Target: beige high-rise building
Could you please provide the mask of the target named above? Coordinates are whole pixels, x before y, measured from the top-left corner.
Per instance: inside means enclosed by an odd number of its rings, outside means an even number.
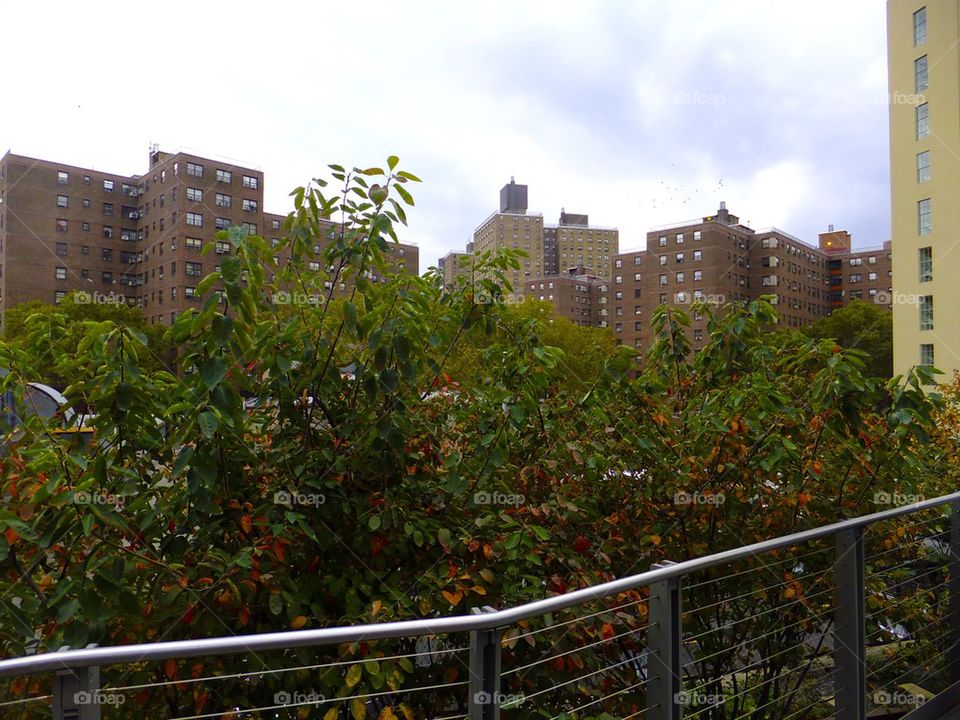
[[[894,355],[894,372],[900,374],[919,364],[931,364],[947,373],[946,379],[960,366],[960,325],[955,318],[960,307],[960,161],[960,2],[956,0],[887,0],[891,177]]]

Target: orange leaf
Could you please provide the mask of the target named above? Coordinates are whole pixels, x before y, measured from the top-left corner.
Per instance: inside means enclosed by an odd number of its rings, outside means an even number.
[[[16,531],[11,528],[7,528],[4,532],[4,535],[7,541],[8,545],[13,546],[16,542],[19,536]]]
[[[246,534],[250,533],[252,529],[252,521],[250,515],[243,515],[240,519],[240,523],[241,527]]]
[[[245,607],[241,609],[240,614],[239,620],[241,625],[246,625],[249,623],[251,614],[249,608]]]
[[[462,599],[462,592],[458,590],[457,592],[453,593],[445,590],[441,593],[447,601],[453,606],[457,606]]]
[[[613,627],[609,624],[603,624],[601,628],[601,635],[604,640],[612,638],[615,634]]]
[[[306,616],[301,615],[294,618],[290,623],[290,627],[294,629],[298,629],[302,627],[306,624],[307,620]]]
[[[177,665],[175,660],[171,658],[166,661],[165,666],[165,673],[168,678],[172,679],[176,677],[177,669]]]

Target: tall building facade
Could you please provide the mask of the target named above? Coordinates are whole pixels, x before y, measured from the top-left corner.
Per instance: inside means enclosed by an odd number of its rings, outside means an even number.
[[[150,153],[148,173],[141,175],[111,174],[7,153],[0,161],[0,311],[29,300],[56,303],[70,291],[84,291],[93,301],[124,302],[142,307],[149,321],[170,324],[182,310],[200,303],[195,289],[201,279],[219,266],[219,257],[232,251],[229,243],[215,240],[217,231],[233,226],[243,226],[279,245],[284,216],[266,213],[263,208],[263,172],[186,153],[167,153],[155,150]],[[407,272],[420,273],[417,246],[403,244],[391,249],[390,265]],[[203,256],[202,247],[213,242],[216,252]],[[335,233],[337,227],[331,223],[327,231]]]
[[[960,324],[954,319],[960,306],[960,247],[960,121],[960,3],[955,0],[887,0],[893,278],[894,370],[898,375],[919,364],[934,365],[949,376],[960,367]]]
[[[611,275],[612,260],[618,251],[619,235],[617,228],[590,226],[588,216],[562,212],[558,224],[544,224],[543,214],[530,212],[528,208],[528,188],[512,179],[500,191],[500,211],[491,214],[476,228],[473,238],[473,253],[494,252],[504,248],[521,249],[526,255],[520,262],[520,269],[505,274],[516,292],[532,281],[547,277],[568,276],[578,267],[588,267],[598,277],[608,282]]]

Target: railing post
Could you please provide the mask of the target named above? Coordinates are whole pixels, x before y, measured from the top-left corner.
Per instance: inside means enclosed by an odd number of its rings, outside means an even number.
[[[948,611],[949,615],[948,626],[948,677],[951,682],[960,682],[960,502],[954,502],[949,505],[951,510],[950,519],[948,576]]]
[[[101,720],[100,706],[100,676],[99,667],[85,667],[58,671],[54,676],[52,720]]]
[[[681,639],[682,633],[681,622],[682,604],[680,579],[670,579],[650,584],[648,643],[646,665],[648,672],[646,709],[645,720],[678,720],[682,717],[681,688]],[[650,569],[658,569],[677,564],[670,560],[652,565]]]
[[[836,605],[834,623],[834,696],[837,720],[865,720],[866,683],[865,650],[865,583],[862,529],[856,528],[838,533],[836,537]]]
[[[499,720],[500,714],[501,686],[501,629],[471,631],[470,638],[470,653],[469,670],[470,676],[468,705],[469,709],[468,720]],[[475,615],[493,611],[493,608],[472,608]]]

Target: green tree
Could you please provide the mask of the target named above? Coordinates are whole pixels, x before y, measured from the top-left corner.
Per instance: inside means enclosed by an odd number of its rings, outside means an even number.
[[[862,354],[798,334],[770,341],[775,310],[762,300],[712,316],[706,306],[708,341],[689,363],[685,314],[663,307],[652,317],[657,338],[637,379],[631,379],[632,357],[598,351],[599,369],[569,370],[595,336],[552,322],[542,308],[479,303],[471,290],[442,294],[435,277],[394,276],[385,285],[368,281],[414,200],[408,188],[418,180],[390,157],[386,169],[330,166],[335,192],[322,180],[296,190],[284,233],[291,263],[277,268],[269,242],[235,228],[220,235],[235,249],[198,287],[203,303],[178,317],[168,336],[179,351],[172,369],[146,367],[147,340],[137,329],[108,320],[87,323],[73,353],[57,362],[71,403],[94,405],[97,442],[80,447],[31,418],[0,466],[0,597],[0,655],[12,656],[62,647],[164,640],[465,613],[474,605],[509,606],[645,570],[651,563],[697,556],[873,510],[876,491],[938,493],[952,447],[927,445],[936,401],[922,392],[923,371],[888,386],[865,375]],[[221,713],[233,708],[271,705],[277,691],[306,685],[334,701],[297,717],[368,717],[361,693],[387,693],[379,718],[462,714],[466,673],[457,653],[466,637],[436,637],[449,654],[428,666],[401,656],[412,648],[387,641],[163,664],[143,663],[103,673],[111,686],[138,686],[117,717]],[[618,718],[638,712],[638,695],[610,692],[639,683],[638,668],[615,659],[643,649],[647,612],[645,590],[633,592],[510,628],[504,635],[504,667],[531,666],[509,676],[503,692],[529,695],[555,684],[559,691],[513,713],[519,718],[555,716],[589,701]],[[692,579],[684,603],[714,610],[683,621],[702,634],[748,617],[755,632],[778,616],[792,621],[782,634],[767,634],[755,673],[773,680],[712,710],[734,717],[761,705],[765,692],[775,703],[751,717],[784,717],[797,699],[778,682],[779,672],[802,663],[803,638],[816,627],[804,613],[829,614],[830,596],[819,589],[833,569],[830,554],[797,565],[801,548],[753,563]],[[37,377],[36,358],[50,356],[59,341],[55,334],[30,331],[0,345],[0,362],[11,369],[0,390]],[[692,644],[701,678],[718,678],[741,667],[738,645],[749,624]],[[447,387],[462,347],[482,346],[483,382]],[[510,254],[480,261],[485,297],[509,293],[503,274],[519,265]],[[280,289],[325,297],[320,303],[277,307],[271,300]],[[322,218],[339,217],[342,233],[315,255]],[[16,681],[5,694],[37,693],[35,684]],[[354,289],[343,299],[331,297],[341,279]],[[416,694],[409,688],[432,684],[448,689]],[[320,668],[280,674],[265,671],[292,666]],[[715,502],[680,503],[689,494]]]
[[[130,328],[145,336],[147,343],[146,351],[141,361],[145,369],[156,369],[171,362],[171,349],[164,339],[166,328],[148,323],[142,309],[122,303],[93,302],[90,293],[76,292],[68,294],[57,306],[37,300],[21,303],[6,310],[4,337],[11,341],[22,340],[29,336],[39,340],[42,336],[49,339],[33,345],[40,352],[34,357],[37,380],[62,388],[74,380],[64,373],[60,365],[76,354],[80,342],[92,325],[107,322]]]
[[[833,338],[844,348],[864,351],[867,371],[870,375],[886,379],[893,376],[893,343],[892,314],[888,308],[882,305],[856,300],[822,318],[804,331],[812,337],[819,338]]]

